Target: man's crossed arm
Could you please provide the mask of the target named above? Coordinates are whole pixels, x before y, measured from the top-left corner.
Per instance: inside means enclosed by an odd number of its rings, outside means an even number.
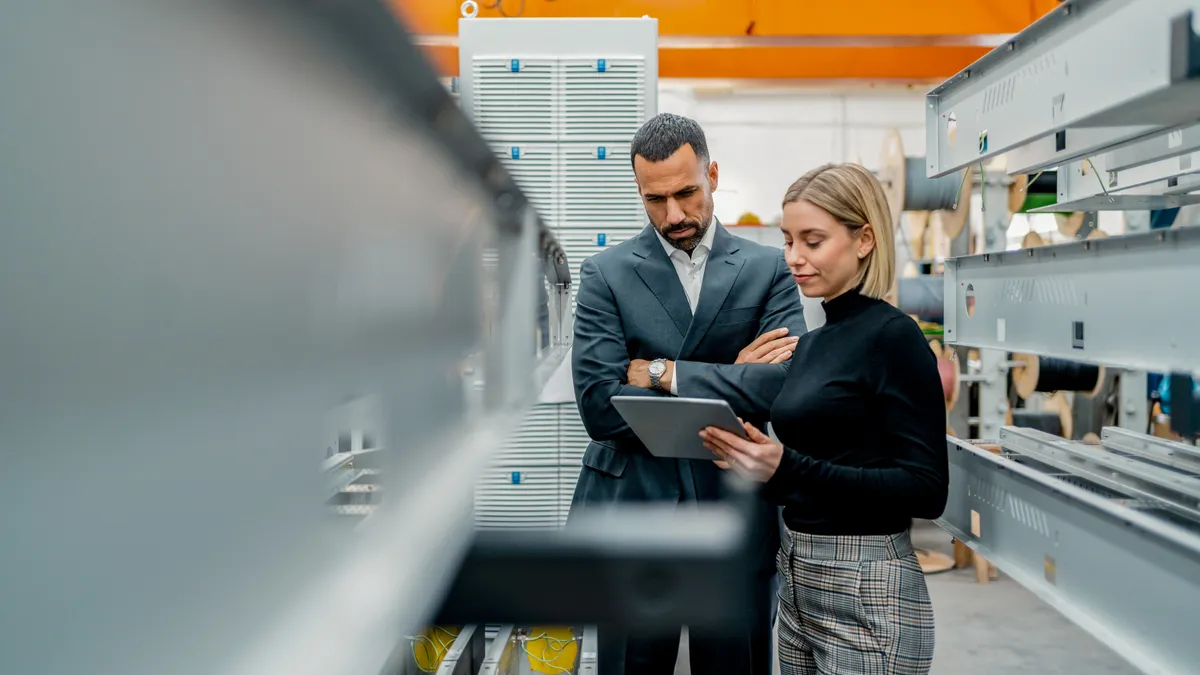
[[[572,354],[576,398],[582,418],[591,438],[599,441],[637,438],[610,403],[612,397],[618,395],[663,396],[669,392],[686,397],[724,399],[740,415],[758,417],[767,414],[786,377],[788,359],[805,327],[802,307],[796,285],[781,258],[768,300],[759,325],[761,336],[742,350],[735,364],[711,364],[688,361],[670,362],[660,384],[661,390],[649,389],[648,361],[630,362],[615,299],[600,270],[591,260],[585,260],[581,268]]]

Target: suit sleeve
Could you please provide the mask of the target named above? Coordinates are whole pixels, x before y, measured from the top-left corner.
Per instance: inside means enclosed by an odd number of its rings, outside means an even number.
[[[890,460],[886,466],[858,467],[841,465],[811,457],[801,448],[785,448],[780,467],[764,487],[764,496],[771,502],[785,505],[795,497],[803,497],[806,502],[825,500],[831,503],[872,503],[880,508],[904,510],[908,517],[930,519],[939,518],[945,508],[948,492],[948,465],[945,435],[945,404],[935,359],[926,342],[909,318],[897,315],[882,327],[876,340],[873,373],[879,383],[877,389],[879,418],[875,423],[880,428]]]
[[[576,399],[581,417],[590,438],[597,441],[636,440],[636,436],[609,401],[614,396],[665,396],[663,393],[628,385],[626,379],[630,360],[621,321],[612,292],[598,267],[591,258],[582,263],[576,301],[572,354],[572,375]]]
[[[691,361],[676,361],[674,375],[679,396],[686,397],[724,399],[740,416],[761,417],[767,415],[786,378],[790,362],[779,364],[709,364]],[[767,303],[759,324],[759,335],[774,329],[785,327],[789,329],[789,335],[800,336],[806,332],[803,308],[795,281],[780,255],[776,261],[776,271]]]

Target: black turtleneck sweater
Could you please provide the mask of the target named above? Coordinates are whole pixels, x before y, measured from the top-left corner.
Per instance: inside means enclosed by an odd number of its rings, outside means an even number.
[[[812,534],[839,535],[894,534],[908,529],[912,518],[939,518],[947,500],[948,472],[945,433],[945,405],[936,360],[916,322],[885,302],[850,291],[824,304],[827,324],[803,336],[798,342],[786,382],[771,410],[771,426],[785,448],[780,467],[763,489],[767,499],[784,507],[783,518],[790,530]]]

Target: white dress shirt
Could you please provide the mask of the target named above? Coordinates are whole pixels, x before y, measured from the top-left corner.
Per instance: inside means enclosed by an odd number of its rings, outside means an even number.
[[[696,311],[702,287],[706,264],[714,240],[716,228],[711,224],[690,255],[686,252],[676,247],[656,230],[656,234],[675,269],[688,301],[692,314]],[[670,389],[671,395],[678,395],[677,371],[672,378]]]

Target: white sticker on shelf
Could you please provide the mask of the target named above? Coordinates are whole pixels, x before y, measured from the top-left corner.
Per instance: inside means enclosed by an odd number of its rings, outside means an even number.
[[[1001,318],[997,318],[997,342],[1004,342],[1006,338],[1006,328],[1005,319]]]

